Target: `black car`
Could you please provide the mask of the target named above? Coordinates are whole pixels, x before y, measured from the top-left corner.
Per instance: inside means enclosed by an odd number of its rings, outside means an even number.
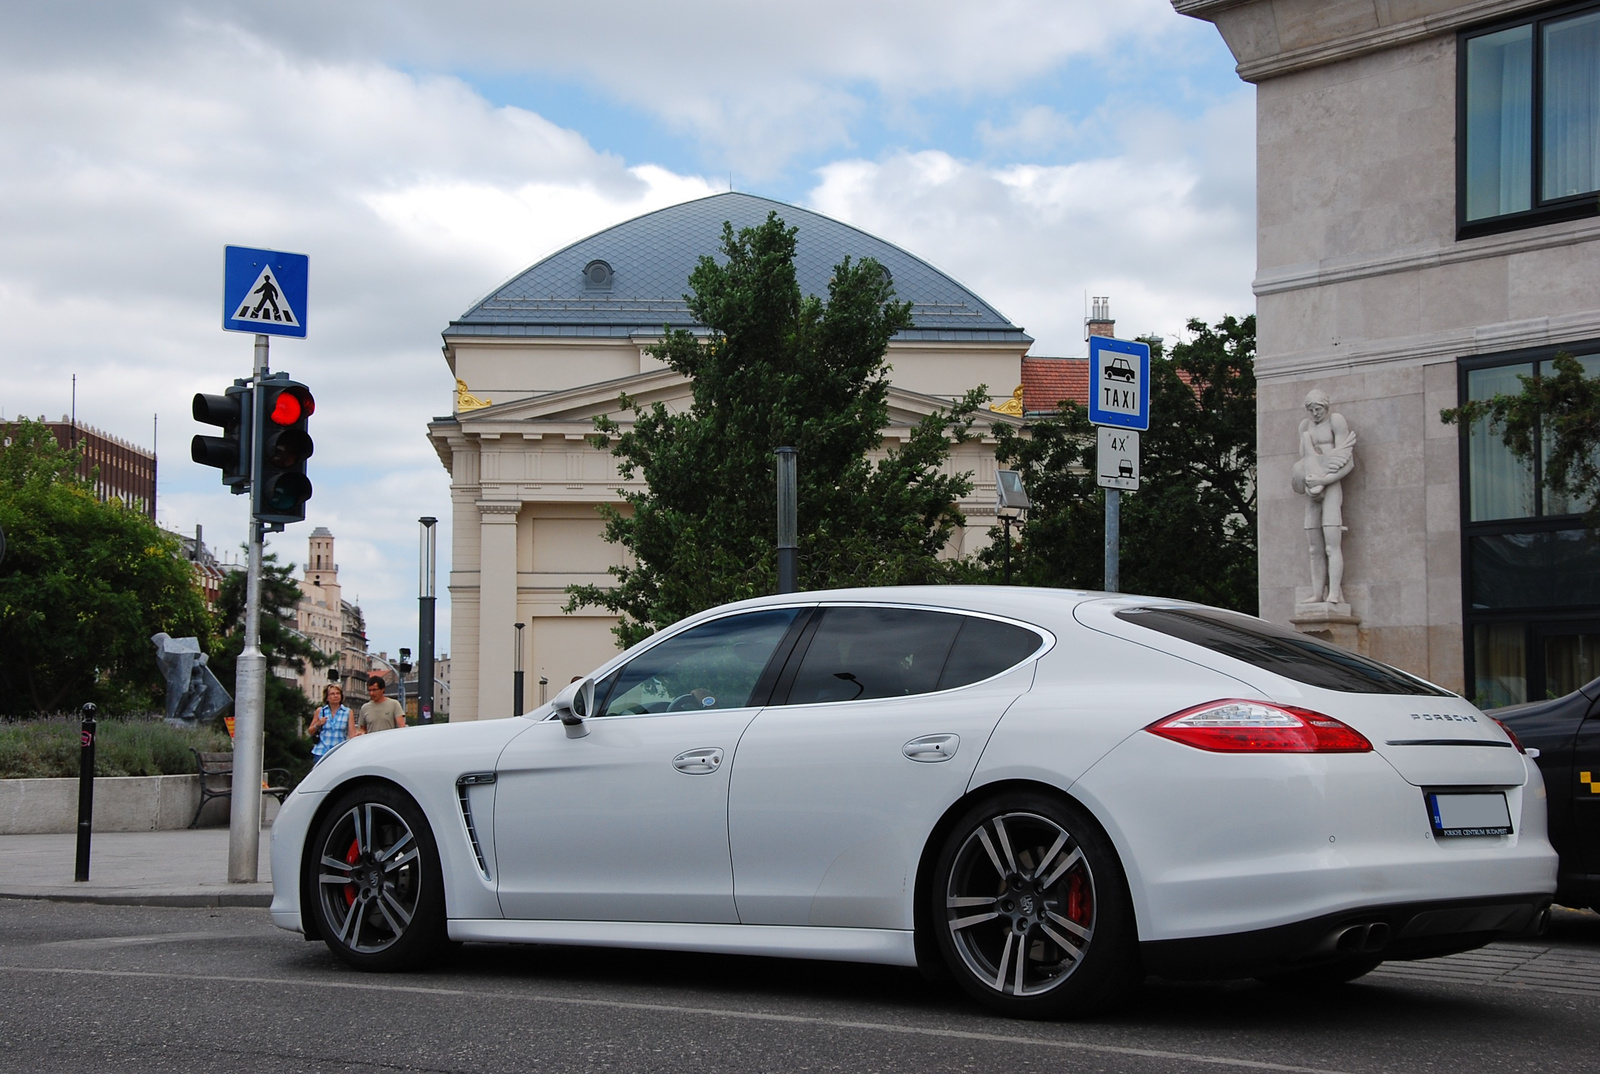
[[[1560,857],[1556,902],[1569,906],[1600,908],[1600,678],[1561,698],[1489,710],[1490,715],[1506,724],[1527,751],[1538,750],[1537,760],[1547,787],[1549,838]]]

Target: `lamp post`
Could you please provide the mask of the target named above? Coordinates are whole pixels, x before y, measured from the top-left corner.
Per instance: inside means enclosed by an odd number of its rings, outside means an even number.
[[[513,716],[520,716],[524,708],[524,682],[525,674],[524,670],[523,637],[524,624],[520,621],[515,624],[513,706]]]
[[[1011,585],[1011,528],[1014,523],[1020,521],[1031,506],[1031,502],[1022,483],[1020,472],[1003,470],[997,472],[996,479],[997,503],[996,512],[1002,523],[1004,544],[1003,555],[1003,579],[1005,585]]]
[[[790,445],[774,449],[777,460],[777,557],[778,593],[783,594],[796,592],[798,587],[797,504],[797,449]]]
[[[434,702],[435,638],[436,595],[435,588],[436,566],[436,530],[437,518],[425,516],[420,518],[419,591],[419,633],[417,694],[419,722],[431,722]]]

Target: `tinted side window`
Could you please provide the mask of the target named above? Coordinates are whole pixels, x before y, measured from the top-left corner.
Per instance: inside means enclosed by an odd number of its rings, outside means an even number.
[[[783,609],[733,616],[704,624],[649,648],[606,679],[596,693],[601,694],[606,683],[612,684],[599,708],[600,716],[744,707],[776,647],[798,614],[798,609]]]
[[[1006,623],[965,616],[938,683],[938,689],[950,689],[986,679],[1018,664],[1038,650],[1042,642],[1041,637],[1033,631]]]
[[[905,696],[930,692],[937,688],[939,677],[964,617],[952,614],[903,608],[827,608],[795,676],[787,701],[789,705]]]
[[[1118,618],[1201,646],[1302,683],[1339,692],[1381,694],[1454,695],[1399,670],[1328,643],[1242,615],[1211,610],[1146,608],[1117,611]]]

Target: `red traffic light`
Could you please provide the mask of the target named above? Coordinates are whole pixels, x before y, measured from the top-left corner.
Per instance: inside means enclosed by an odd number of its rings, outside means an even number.
[[[314,399],[310,392],[303,388],[280,391],[272,401],[268,419],[276,425],[285,426],[293,425],[313,414],[315,409]]]

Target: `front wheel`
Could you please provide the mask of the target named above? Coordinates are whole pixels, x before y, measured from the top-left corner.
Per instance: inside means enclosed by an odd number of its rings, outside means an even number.
[[[1054,1018],[1089,1015],[1121,1000],[1141,979],[1131,902],[1119,859],[1098,825],[1077,806],[1039,793],[1010,793],[975,806],[954,827],[941,852],[934,877],[930,917],[946,964],[967,992],[986,1005],[1011,1017]]]
[[[312,857],[307,895],[324,941],[336,956],[354,967],[371,970],[399,970],[424,965],[439,955],[447,943],[442,876],[436,844],[423,813],[410,797],[395,788],[376,785],[356,788],[343,795],[327,813],[306,849]]]

